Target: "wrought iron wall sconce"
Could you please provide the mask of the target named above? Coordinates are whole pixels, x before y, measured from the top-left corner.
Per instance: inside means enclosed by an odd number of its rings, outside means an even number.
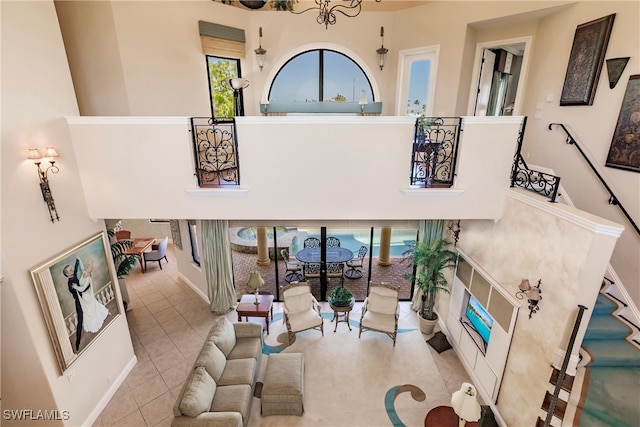
[[[261,43],[262,35],[263,37],[262,31],[262,27],[260,27],[259,30],[259,48],[255,49],[254,51],[256,55],[257,64],[262,72],[262,70],[265,63],[267,50],[266,52],[266,50],[262,48]]]
[[[461,231],[460,220],[455,221],[455,223],[452,219],[447,226],[447,234],[451,235],[454,241],[454,246],[456,246],[459,239],[459,235]]]
[[[380,27],[380,36],[382,40],[382,43],[380,48],[376,50],[378,60],[378,64],[380,68],[380,70],[382,70],[385,64],[388,51],[388,49],[384,47],[384,27]]]
[[[533,313],[537,312],[539,309],[539,301],[542,300],[540,287],[541,283],[541,278],[538,282],[536,286],[531,286],[528,279],[523,278],[519,286],[519,290],[516,294],[517,299],[523,299],[526,295],[529,305],[529,318],[531,318]]]
[[[47,158],[50,165],[46,169],[42,170],[41,165],[43,157],[37,148],[29,148],[28,159],[34,161],[34,163],[37,167],[40,183],[39,183],[43,198],[48,208],[51,222],[54,223],[57,219],[59,222],[59,216],[56,209],[54,200],[51,191],[48,179],[48,172],[59,173],[59,168],[55,164],[54,158],[59,156],[58,155],[54,147],[46,147],[45,158]]]

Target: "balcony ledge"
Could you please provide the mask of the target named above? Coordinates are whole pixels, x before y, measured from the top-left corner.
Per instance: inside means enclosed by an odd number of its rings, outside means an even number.
[[[235,188],[198,188],[194,189],[190,188],[184,191],[191,196],[245,196],[250,192],[250,188],[233,187]]]
[[[442,188],[435,188],[413,187],[408,187],[406,188],[400,188],[400,192],[406,195],[411,196],[460,196],[464,193],[464,189]]]

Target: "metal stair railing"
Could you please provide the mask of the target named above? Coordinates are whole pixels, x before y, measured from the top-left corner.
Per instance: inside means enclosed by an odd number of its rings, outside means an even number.
[[[626,210],[612,190],[598,171],[582,149],[577,143],[575,139],[568,130],[562,123],[550,123],[548,127],[552,131],[553,126],[558,126],[567,134],[566,143],[570,145],[574,145],[597,177],[608,192],[610,196],[608,203],[612,205],[618,206],[624,215],[638,234],[640,235],[640,229]]]
[[[518,137],[518,143],[511,174],[511,187],[517,186],[542,195],[548,198],[550,202],[557,202],[558,193],[560,185],[560,177],[540,171],[529,168],[521,154],[521,150],[527,121],[526,115],[523,119]]]

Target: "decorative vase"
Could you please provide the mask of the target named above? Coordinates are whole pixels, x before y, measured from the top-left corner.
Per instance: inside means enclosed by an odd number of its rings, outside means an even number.
[[[423,334],[428,335],[432,334],[436,324],[437,324],[438,320],[437,314],[435,319],[433,320],[429,320],[424,318],[417,312],[416,314],[419,322],[419,326],[420,330]]]

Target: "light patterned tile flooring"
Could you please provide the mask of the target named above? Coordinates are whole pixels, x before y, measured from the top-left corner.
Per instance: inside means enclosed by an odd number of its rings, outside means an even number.
[[[207,304],[187,285],[178,278],[177,264],[171,246],[168,255],[169,263],[163,263],[162,271],[155,265],[149,265],[148,271],[142,275],[137,266],[127,278],[128,289],[131,308],[127,313],[127,317],[137,364],[94,423],[94,427],[109,426],[131,426],[135,427],[152,426],[170,426],[173,419],[172,409],[178,394],[211,326],[219,316],[211,313]],[[435,358],[436,353],[430,348],[438,365],[442,377],[451,393],[458,389],[461,383],[470,380],[453,351],[448,351]],[[417,326],[417,322],[408,302],[401,302],[401,318],[409,324]],[[238,321],[234,311],[224,315],[232,321]],[[281,303],[274,303],[274,313],[281,312]],[[330,311],[327,303],[321,303],[326,311]]]

